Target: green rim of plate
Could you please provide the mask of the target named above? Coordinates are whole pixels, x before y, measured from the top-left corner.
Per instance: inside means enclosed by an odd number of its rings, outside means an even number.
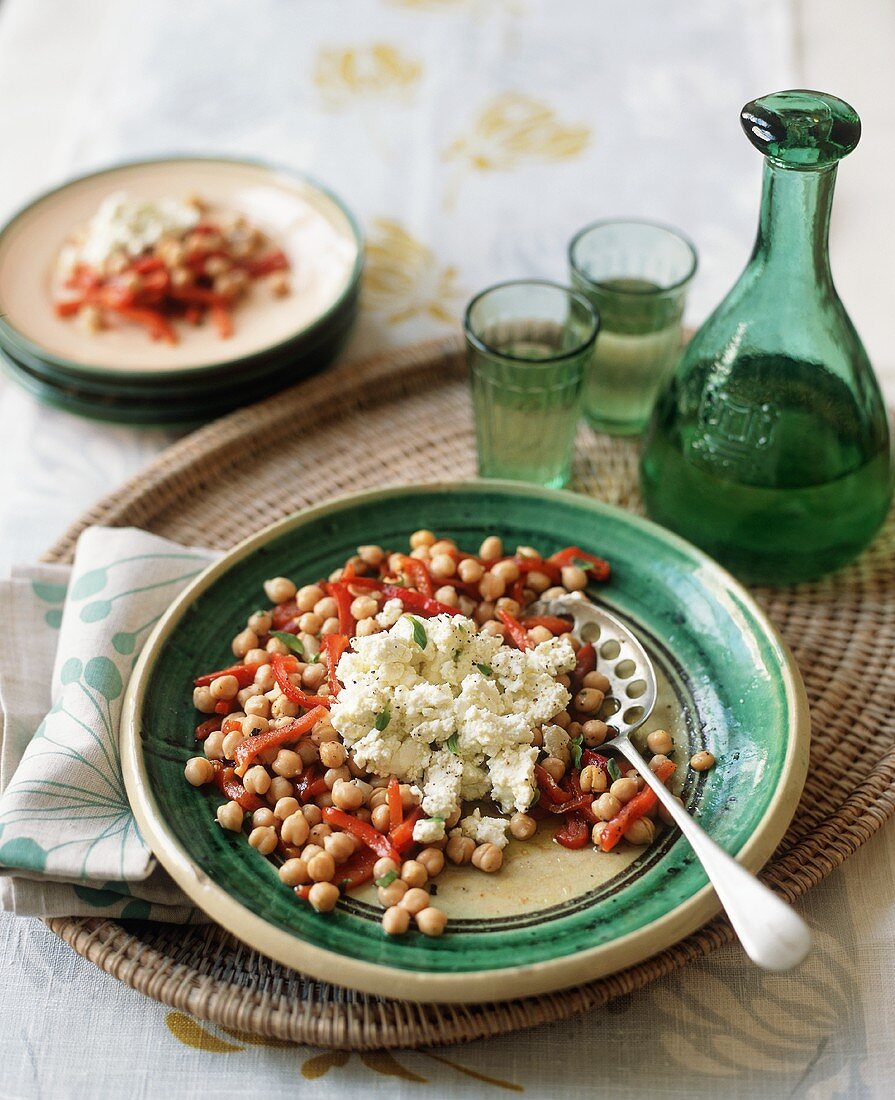
[[[752,870],[759,870],[779,842],[796,808],[807,771],[809,731],[804,687],[787,648],[746,591],[720,567],[686,542],[646,520],[571,493],[530,488],[517,483],[484,481],[384,489],[343,498],[283,520],[242,543],[193,582],[158,623],[138,662],[124,704],[122,750],[127,790],[141,830],[166,869],[193,901],[226,928],[265,954],[315,977],[375,994],[422,1001],[482,1001],[534,994],[573,985],[641,961],[696,929],[720,908],[690,847],[676,833],[642,855],[618,877],[589,895],[516,920],[451,921],[444,937],[433,941],[417,933],[392,941],[350,901],[324,916],[297,902],[269,862],[251,851],[242,835],[224,832],[213,821],[217,792],[188,789],[183,779],[183,764],[195,751],[191,680],[197,670],[230,662],[229,638],[257,605],[264,578],[285,573],[301,584],[326,575],[364,542],[399,547],[417,527],[430,528],[473,550],[487,533],[498,532],[507,545],[531,544],[548,553],[570,543],[607,557],[613,563],[613,581],[599,592],[600,599],[624,617],[682,681],[718,766],[697,778],[690,772],[687,799],[713,838]]]
[[[20,218],[47,199],[84,180],[97,178],[122,169],[161,164],[183,162],[221,163],[251,166],[280,174],[309,185],[327,197],[344,215],[353,235],[357,250],[354,264],[344,290],[330,307],[307,325],[280,342],[229,360],[219,360],[204,366],[188,368],[189,376],[204,379],[222,370],[228,372],[241,365],[250,365],[285,350],[298,337],[306,336],[325,324],[359,286],[364,264],[364,242],[359,223],[353,213],[337,195],[314,177],[286,165],[262,158],[236,157],[208,154],[183,154],[176,156],[141,158],[116,163],[94,171],[70,178],[60,184],[45,191],[16,211],[0,228],[0,240]],[[19,332],[4,316],[0,313],[0,340],[7,346],[29,354],[70,374],[116,379],[120,377],[120,372],[54,355]],[[183,368],[174,368],[170,371],[127,371],[128,381],[152,383],[185,373]]]

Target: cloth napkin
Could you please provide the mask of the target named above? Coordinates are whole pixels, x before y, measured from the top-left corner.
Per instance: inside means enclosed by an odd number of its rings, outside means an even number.
[[[43,565],[15,568],[8,580],[0,582],[0,616],[7,632],[0,656],[0,872],[0,907],[24,916],[96,915],[181,922],[202,918],[158,865],[138,830],[127,800],[120,764],[118,729],[124,691],[137,658],[152,627],[182,588],[215,557],[206,549],[182,546],[134,528],[87,528],[78,541],[73,566]]]

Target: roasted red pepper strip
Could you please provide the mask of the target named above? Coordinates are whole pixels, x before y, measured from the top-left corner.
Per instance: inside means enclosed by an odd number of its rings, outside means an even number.
[[[555,805],[560,805],[570,801],[572,796],[561,788],[547,771],[540,765],[536,764],[534,770],[539,790],[546,800]]]
[[[293,599],[277,605],[272,609],[272,620],[274,628],[278,630],[283,630],[288,626],[302,614],[295,600]]]
[[[417,805],[398,827],[390,831],[389,836],[394,846],[398,852],[403,854],[413,843],[413,828],[416,822],[422,815],[422,808]]]
[[[331,697],[308,694],[293,684],[289,677],[291,672],[296,671],[297,662],[292,655],[274,654],[271,658],[271,664],[277,684],[284,695],[293,702],[305,708],[320,707],[329,707],[332,701]]]
[[[337,808],[332,806],[323,808],[323,821],[332,827],[348,832],[358,840],[376,853],[379,857],[393,859],[397,865],[401,862],[399,853],[389,837],[375,829],[372,825]]]
[[[217,716],[208,719],[197,726],[195,730],[195,739],[198,741],[203,741],[213,732],[221,730],[222,720],[221,716]]]
[[[648,785],[624,805],[618,814],[603,826],[600,843],[601,850],[607,852],[614,848],[628,827],[643,816],[656,805],[659,799]],[[672,776],[677,766],[669,759],[657,768],[655,774],[664,784]]]
[[[341,689],[337,676],[337,667],[341,656],[349,646],[349,638],[341,634],[329,634],[324,637],[324,649],[327,656],[328,666],[328,682],[332,699],[336,697]]]
[[[559,584],[561,580],[561,567],[552,560],[529,556],[517,555],[505,560],[513,562],[518,568],[523,577],[529,572],[540,572],[549,577],[554,584]]]
[[[402,570],[417,590],[427,597],[433,597],[435,589],[431,576],[425,564],[421,560],[402,554],[400,558]]]
[[[345,582],[328,582],[325,587],[327,593],[335,599],[338,610],[339,632],[349,638],[355,634],[356,622],[351,612],[352,597]]]
[[[574,695],[582,687],[584,678],[589,673],[595,670],[596,664],[596,652],[594,646],[590,643],[586,643],[579,648],[576,655],[576,664],[571,676],[571,690]]]
[[[239,664],[200,676],[193,681],[195,686],[207,686],[215,679],[227,675],[232,675],[237,679],[240,688],[245,688],[253,683],[256,667],[243,664]]]
[[[319,794],[323,793],[329,789],[319,770],[312,766],[304,771],[294,782],[295,796],[304,804],[308,803]]]
[[[520,620],[522,626],[527,630],[539,626],[546,628],[554,635],[560,635],[568,632],[571,628],[571,620],[567,620],[558,616],[544,615],[528,616]]]
[[[581,812],[572,812],[566,815],[565,825],[555,833],[554,838],[558,843],[570,849],[580,849],[587,845],[590,834],[590,827]]]
[[[255,278],[267,275],[277,271],[288,270],[290,265],[287,256],[280,250],[276,250],[244,265],[247,271]]]
[[[453,616],[463,614],[460,610],[440,602],[419,592],[405,587],[388,584],[383,584],[382,590],[386,597],[400,599],[403,604],[405,611],[411,611],[426,617],[431,617],[438,614],[449,614]]]
[[[577,559],[589,563],[586,570],[595,581],[605,581],[609,579],[611,570],[609,563],[604,559],[588,553],[575,546],[570,546],[552,555],[550,561],[560,567],[570,564]]]
[[[343,863],[337,867],[335,879],[341,889],[347,892],[371,880],[373,876],[373,869],[378,857],[376,852],[366,847],[360,848]]]
[[[526,629],[515,617],[505,610],[497,610],[496,615],[504,625],[511,640],[518,650],[524,651],[532,648],[532,643],[528,636]]]
[[[236,801],[245,811],[252,812],[263,807],[265,803],[262,799],[253,793],[247,791],[236,775],[234,768],[227,766],[215,768],[214,781],[221,793],[231,801]]]
[[[581,763],[581,769],[587,766],[594,766],[600,768],[604,771],[607,771],[608,763],[608,758],[590,749],[586,749],[582,752]]]
[[[258,754],[270,748],[279,747],[283,744],[296,741],[309,732],[318,721],[327,716],[327,710],[323,707],[316,707],[287,726],[271,729],[248,738],[235,748],[234,757],[237,763],[236,774],[243,777],[250,764]]]
[[[236,708],[233,700],[224,700],[222,699],[217,702],[214,707],[215,713],[224,717]]]
[[[400,784],[396,776],[391,776],[387,790],[387,803],[389,808],[390,822],[390,829],[394,829],[402,823],[403,819],[403,805],[400,790]]]

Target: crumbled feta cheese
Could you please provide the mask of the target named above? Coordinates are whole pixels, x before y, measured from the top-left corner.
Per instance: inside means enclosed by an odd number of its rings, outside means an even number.
[[[492,796],[504,812],[529,809],[535,792],[533,732],[565,708],[571,696],[555,677],[574,668],[575,654],[567,639],[554,638],[522,653],[503,644],[500,638],[480,634],[475,623],[466,617],[443,614],[417,623],[426,636],[424,647],[414,637],[414,624],[407,615],[379,633],[353,640],[354,649],[341,657],[337,672],[343,687],[331,711],[332,724],[351,748],[357,764],[380,776],[395,774],[404,782],[418,783],[423,790],[422,810],[431,817],[448,817],[462,802]],[[385,731],[375,730],[375,717],[387,708],[391,717]],[[388,601],[381,615],[401,601]]]
[[[478,844],[491,843],[502,849],[508,845],[508,839],[506,835],[509,824],[507,819],[495,817],[483,817],[477,807],[472,814],[462,819],[459,824],[461,834],[471,838]]]
[[[443,839],[445,835],[445,828],[443,819],[435,817],[420,819],[415,822],[412,835],[415,842],[423,844],[430,844],[435,843]]]
[[[124,252],[131,256],[137,256],[155,245],[166,234],[180,235],[198,224],[201,216],[196,206],[174,199],[161,199],[155,202],[132,197],[122,191],[106,197],[85,228],[83,236],[65,249],[60,259],[62,265],[69,268],[80,262],[98,268],[116,252]]]
[[[375,617],[377,624],[384,629],[389,629],[397,623],[403,613],[403,604],[401,599],[393,598],[386,601],[382,609]]]
[[[570,738],[567,732],[557,725],[549,725],[542,728],[542,735],[543,747],[547,755],[557,757],[568,763],[570,755]]]

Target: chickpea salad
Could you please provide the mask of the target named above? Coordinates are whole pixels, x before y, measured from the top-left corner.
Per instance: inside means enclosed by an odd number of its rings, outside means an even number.
[[[131,326],[141,327],[152,340],[173,344],[178,343],[177,324],[200,326],[210,320],[222,339],[233,334],[232,312],[247,297],[252,283],[264,279],[275,298],[290,294],[289,262],[284,252],[241,214],[214,211],[202,198],[194,196],[183,201],[173,198],[152,202],[117,192],[107,197],[87,225],[76,230],[61,251],[58,262],[59,292],[54,305],[58,316],[73,319],[85,331],[94,335],[112,327]]]
[[[500,870],[510,840],[528,841],[543,827],[565,848],[611,852],[619,843],[647,847],[669,820],[653,792],[627,763],[601,755],[612,700],[593,645],[575,639],[565,618],[529,612],[532,602],[577,592],[610,579],[609,563],[572,546],[545,558],[529,546],[507,555],[499,537],[487,537],[476,554],[461,551],[454,542],[422,529],[411,535],[409,553],[365,546],[327,579],[299,587],[288,577],[272,577],[263,587],[269,605],[254,612],[231,643],[237,664],[195,678],[192,703],[208,717],[195,729],[204,754],[188,760],[184,775],[192,786],[215,785],[224,799],[215,812],[219,827],[246,834],[250,846],[276,863],[281,881],[318,912],[334,910],[341,893],[373,882],[383,909],[382,928],[391,937],[415,928],[430,937],[443,934],[448,917],[432,902],[431,883],[451,864],[469,864],[486,874]],[[646,736],[652,770],[666,785],[675,773],[671,735],[659,728]],[[712,754],[698,753],[689,763],[697,771],[713,766]]]

